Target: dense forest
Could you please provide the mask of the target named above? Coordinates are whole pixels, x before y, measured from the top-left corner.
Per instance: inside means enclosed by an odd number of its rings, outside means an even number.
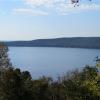
[[[87,48],[100,49],[100,37],[75,37],[71,38],[62,38],[48,39],[41,39],[29,41],[12,41],[6,42],[4,43],[8,46],[19,46],[34,47],[63,47],[78,48]]]
[[[86,66],[81,70],[75,70],[71,72],[69,72],[65,75],[58,77],[58,79],[56,80],[54,80],[50,77],[43,76],[38,79],[34,79],[34,76],[32,79],[30,72],[26,71],[21,71],[19,68],[15,69],[10,62],[9,58],[7,54],[8,48],[2,44],[0,44],[0,82],[0,100],[100,100],[100,74],[98,68],[97,68],[94,66]]]
[[[0,100],[100,100],[100,75],[96,67],[94,67],[86,66],[81,72],[77,71],[78,70],[68,73],[67,75],[60,77],[59,77],[57,81],[53,81],[53,79],[49,77],[46,77],[44,76],[36,80],[32,79],[32,78],[29,72],[27,71],[23,71],[23,72],[19,69],[9,68],[5,70],[0,72]]]

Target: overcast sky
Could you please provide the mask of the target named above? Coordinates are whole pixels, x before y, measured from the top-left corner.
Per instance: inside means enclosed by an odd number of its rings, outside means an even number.
[[[81,0],[80,6],[76,7],[73,6],[69,0],[0,0],[0,40],[30,40],[44,38],[48,38],[65,37],[69,37],[96,36],[100,36],[100,0],[94,0],[91,2],[87,1],[86,3],[85,0]]]

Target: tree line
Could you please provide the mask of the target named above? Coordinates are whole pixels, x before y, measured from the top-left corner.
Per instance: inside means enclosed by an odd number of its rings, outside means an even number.
[[[97,68],[95,67],[86,66],[82,71],[78,71],[78,70],[68,73],[68,74],[58,78],[56,81],[49,77],[46,77],[44,76],[40,78],[35,80],[33,79],[28,71],[21,71],[21,70],[17,68],[17,69],[12,68],[12,67],[0,72],[0,100],[100,100],[100,75]]]

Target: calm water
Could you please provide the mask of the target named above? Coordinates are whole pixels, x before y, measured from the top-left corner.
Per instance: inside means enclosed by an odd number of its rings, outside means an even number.
[[[15,67],[20,68],[23,70],[27,70],[30,71],[33,77],[33,78],[37,78],[43,75],[50,76],[54,78],[55,78],[59,75],[62,75],[64,73],[70,71],[68,70],[73,70],[77,68],[81,68],[85,66],[86,64],[93,65],[96,63],[93,61],[96,56],[100,56],[100,50],[92,49],[88,49],[66,48],[59,48],[43,47],[10,47],[9,50],[9,56],[11,60],[11,61]]]

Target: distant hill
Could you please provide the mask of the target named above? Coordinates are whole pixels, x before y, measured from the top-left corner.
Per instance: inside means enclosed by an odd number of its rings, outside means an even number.
[[[63,47],[78,48],[89,48],[100,49],[100,37],[74,37],[70,38],[62,38],[48,39],[40,39],[29,41],[12,41],[6,42],[4,43],[8,46],[17,46],[32,47]]]

